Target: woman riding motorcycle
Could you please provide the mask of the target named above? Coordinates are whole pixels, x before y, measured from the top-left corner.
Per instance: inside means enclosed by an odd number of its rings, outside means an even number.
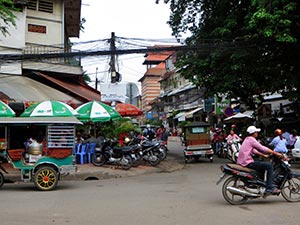
[[[281,157],[281,154],[274,151],[265,146],[261,145],[256,139],[258,137],[258,133],[261,129],[254,126],[249,126],[247,129],[247,133],[248,135],[244,140],[241,146],[238,157],[237,162],[239,165],[260,171],[267,171],[266,189],[265,194],[276,194],[280,193],[280,190],[274,187],[272,183],[273,179],[273,167],[271,163],[272,162],[256,161],[253,158],[254,154],[267,158],[269,157],[266,154],[272,154]]]

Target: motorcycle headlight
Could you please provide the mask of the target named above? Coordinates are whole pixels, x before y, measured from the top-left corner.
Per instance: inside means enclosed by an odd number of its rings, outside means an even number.
[[[127,136],[124,141],[124,143],[129,143],[130,141],[130,140]]]

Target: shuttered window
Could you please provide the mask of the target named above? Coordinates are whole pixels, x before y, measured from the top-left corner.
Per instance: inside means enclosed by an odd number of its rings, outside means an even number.
[[[44,12],[53,13],[53,4],[52,0],[40,0],[39,3],[38,11]]]
[[[53,0],[28,0],[27,4],[27,8],[33,10],[37,10],[42,12],[53,13]]]
[[[28,0],[27,4],[27,8],[32,10],[36,10],[37,8],[37,0]]]

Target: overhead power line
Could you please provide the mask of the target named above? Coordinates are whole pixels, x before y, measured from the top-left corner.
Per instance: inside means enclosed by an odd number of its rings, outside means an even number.
[[[206,50],[211,50],[216,48],[220,48],[241,47],[240,45],[236,45],[232,43],[227,43],[215,44],[208,43],[195,46],[178,46],[162,47],[164,46],[156,47],[141,48],[131,49],[125,49],[121,50],[121,49],[110,50],[88,51],[83,51],[64,53],[54,53],[32,54],[0,54],[0,61],[22,60],[41,59],[57,58],[70,57],[76,57],[80,56],[81,57],[92,56],[115,55],[134,54],[138,54],[154,52],[173,51],[203,51],[203,54],[207,54]]]

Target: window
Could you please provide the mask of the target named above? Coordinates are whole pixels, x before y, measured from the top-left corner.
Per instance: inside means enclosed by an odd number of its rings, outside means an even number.
[[[37,0],[28,0],[27,4],[27,8],[32,10],[36,10],[37,8]]]
[[[205,133],[206,131],[207,130],[203,127],[193,127],[191,133],[195,134],[200,133]]]
[[[41,12],[53,13],[53,0],[28,0],[27,7],[28,9],[33,10],[37,10]]]
[[[38,11],[44,12],[53,13],[53,4],[52,0],[40,0],[39,3]]]
[[[74,145],[75,131],[73,126],[60,126],[56,125],[58,126],[49,126],[48,129],[48,148],[73,148]]]

